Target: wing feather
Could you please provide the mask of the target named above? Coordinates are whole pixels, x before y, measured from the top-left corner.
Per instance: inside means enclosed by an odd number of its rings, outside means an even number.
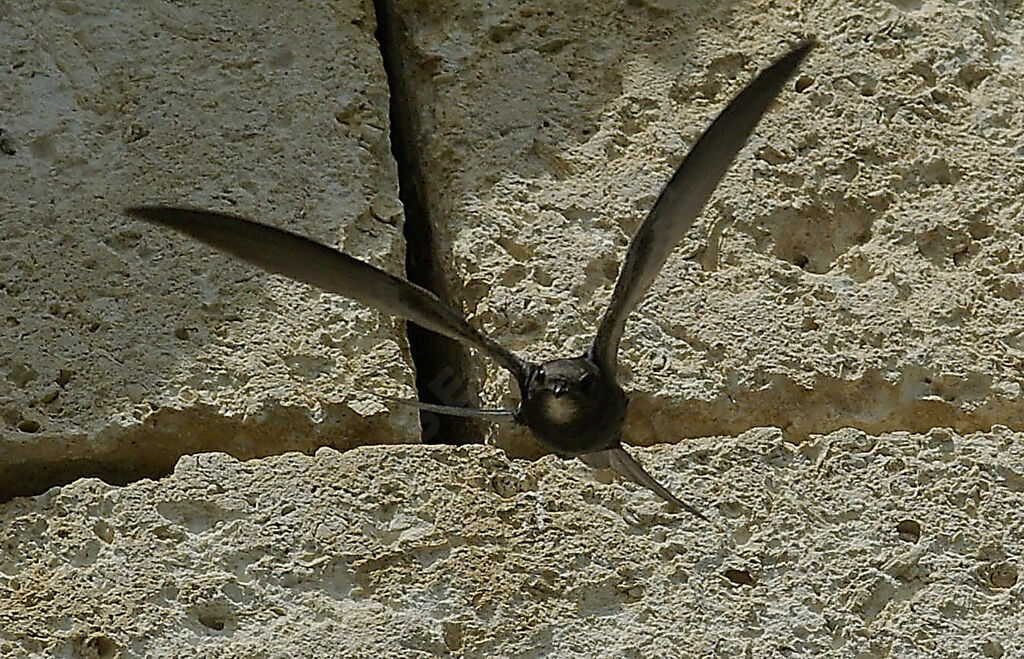
[[[735,97],[697,141],[660,195],[654,206],[637,231],[628,249],[609,306],[599,325],[591,354],[600,366],[613,376],[616,371],[618,347],[627,317],[647,291],[673,249],[701,212],[709,197],[762,116],[814,44],[805,40],[762,72]]]
[[[521,382],[525,381],[527,367],[523,361],[499,344],[475,330],[462,316],[449,308],[432,292],[327,246],[293,233],[232,215],[185,208],[161,206],[144,206],[126,209],[126,213],[143,220],[174,229],[263,269],[363,303],[391,315],[406,319],[434,332],[465,343],[491,356]]]

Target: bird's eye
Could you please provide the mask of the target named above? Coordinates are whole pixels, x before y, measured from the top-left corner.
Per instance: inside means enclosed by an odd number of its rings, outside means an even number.
[[[585,389],[592,389],[596,384],[597,380],[596,376],[592,373],[587,373],[582,376],[579,381],[580,386]]]

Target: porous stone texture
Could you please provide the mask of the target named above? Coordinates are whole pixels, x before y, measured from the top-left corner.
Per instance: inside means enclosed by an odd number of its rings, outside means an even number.
[[[529,436],[500,427],[489,438],[497,447],[372,446],[240,461],[210,448],[240,456],[416,440],[415,414],[383,408],[359,392],[397,393],[412,380],[400,324],[373,311],[261,273],[118,214],[124,204],[163,201],[230,210],[300,231],[400,273],[402,221],[388,141],[387,89],[369,5],[325,3],[118,4],[1,2],[0,58],[0,320],[0,493],[49,492],[0,503],[0,657],[174,656],[985,657],[1024,657],[1024,467],[1021,201],[1024,197],[1024,19],[1019,2],[687,2],[453,3],[382,1],[395,25],[411,104],[444,291],[476,324],[531,360],[584,351],[610,293],[629,238],[702,128],[755,73],[803,36],[816,35],[821,43],[782,94],[626,329],[620,368],[633,404],[624,440],[655,448],[631,449],[664,485],[709,514],[710,524],[672,510],[648,491],[551,455],[543,457]],[[477,354],[469,379],[487,402],[516,402],[508,377]]]
[[[587,348],[607,303],[629,239],[703,128],[756,73],[802,37],[815,36],[821,41],[757,129],[706,209],[629,321],[619,355],[624,384],[632,400],[625,441],[648,444],[774,424],[795,440],[848,425],[875,432],[950,426],[965,432],[1001,423],[1021,428],[1024,307],[1021,303],[1024,125],[1021,7],[1001,2],[689,2],[451,3],[393,0],[394,12],[404,20],[406,64],[417,83],[423,156],[433,169],[428,177],[440,262],[445,263],[451,298],[499,339],[534,361],[579,354]],[[508,377],[481,361],[472,378],[492,401],[507,395]],[[502,432],[494,441],[515,453],[527,452],[528,436]]]
[[[125,205],[160,202],[233,212],[306,234],[396,273],[404,273],[403,221],[389,139],[388,94],[371,3],[317,0],[289,10],[274,1],[216,4],[16,1],[0,3],[0,232],[0,499],[94,474],[116,482],[168,472],[181,454],[213,449],[244,456],[379,442],[419,441],[418,420],[408,408],[388,412],[369,392],[409,395],[413,376],[402,323],[361,306],[261,272],[186,239],[127,218],[120,213]]]
[[[241,462],[222,454],[183,457],[171,477],[116,488],[90,479],[0,506],[0,652],[1,656],[465,657],[780,657],[1016,657],[1024,653],[1024,580],[1019,578],[1024,541],[1024,474],[1005,465],[1024,462],[1024,435],[1000,427],[964,437],[947,430],[874,436],[847,429],[794,446],[775,428],[637,451],[667,485],[712,515],[714,526],[668,509],[645,489],[597,484],[578,460],[510,460],[496,447],[373,446],[340,453],[329,449]]]

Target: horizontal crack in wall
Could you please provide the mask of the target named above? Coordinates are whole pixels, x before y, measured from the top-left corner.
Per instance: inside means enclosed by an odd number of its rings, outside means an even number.
[[[919,371],[905,375],[894,384],[875,372],[855,381],[821,378],[809,389],[778,375],[759,391],[736,392],[707,401],[689,400],[671,404],[663,398],[632,391],[624,442],[636,445],[673,443],[689,437],[737,436],[754,427],[779,427],[788,441],[798,442],[850,426],[872,435],[899,432],[926,433],[936,427],[948,427],[961,434],[986,431],[999,424],[1014,430],[1024,429],[1024,400],[978,390],[984,376],[961,378],[932,378]],[[342,404],[325,408],[321,420],[312,418],[307,408],[270,405],[259,413],[242,417],[225,417],[211,406],[158,410],[136,427],[111,427],[94,437],[79,436],[60,438],[33,436],[20,442],[8,441],[0,468],[0,502],[37,494],[84,477],[95,477],[115,485],[168,475],[182,455],[215,451],[224,452],[243,460],[296,451],[311,454],[323,446],[344,450],[370,444],[387,444],[383,415],[361,416]],[[521,442],[508,449],[513,458],[535,458],[546,453],[536,442]],[[341,437],[336,430],[342,427],[352,430]]]
[[[81,435],[57,438],[45,435],[29,436],[21,441],[6,439],[0,469],[0,503],[16,497],[40,494],[52,487],[67,484],[81,478],[98,478],[115,486],[146,478],[154,479],[170,474],[182,455],[209,452],[225,452],[239,459],[249,459],[295,451],[311,454],[322,446],[343,450],[365,445],[392,443],[384,440],[395,435],[382,420],[385,415],[361,416],[343,404],[325,407],[319,420],[313,419],[305,407],[283,407],[272,403],[256,414],[228,418],[209,405],[183,409],[164,408],[153,413],[142,423],[133,427],[112,426],[94,436]],[[344,435],[337,431],[346,428]]]
[[[894,383],[874,371],[855,381],[819,377],[812,388],[802,386],[781,375],[774,376],[767,386],[756,391],[732,392],[711,400],[688,400],[668,405],[664,399],[632,392],[625,441],[641,445],[678,441],[682,437],[737,435],[753,427],[766,426],[780,427],[788,441],[800,442],[815,434],[826,434],[843,427],[853,427],[873,435],[899,431],[922,433],[937,427],[948,427],[962,434],[988,430],[995,425],[1024,429],[1024,399],[1002,397],[981,385],[990,384],[988,376],[977,374],[963,378],[929,377],[917,368]]]

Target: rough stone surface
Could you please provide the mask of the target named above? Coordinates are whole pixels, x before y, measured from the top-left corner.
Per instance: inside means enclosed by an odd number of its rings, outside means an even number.
[[[552,456],[520,460],[539,453],[525,434],[496,430],[492,447],[377,446],[239,461],[211,448],[241,456],[416,439],[415,415],[385,410],[353,392],[382,391],[412,382],[400,324],[356,305],[289,284],[118,216],[123,203],[172,200],[241,212],[315,236],[396,272],[402,271],[401,217],[388,145],[387,91],[369,5],[234,3],[207,5],[0,2],[0,342],[0,492],[37,491],[87,472],[130,485],[119,488],[90,478],[0,504],[0,657],[269,656],[657,656],[1024,657],[1024,447],[1021,277],[1024,132],[1024,18],[1019,2],[748,2],[390,3],[416,117],[445,292],[480,326],[533,360],[583,351],[607,300],[629,237],[702,127],[754,73],[800,37],[815,34],[822,43],[767,118],[629,326],[621,360],[632,402],[627,442],[665,445],[635,451],[659,480],[709,514],[711,525],[672,511],[646,491]],[[516,400],[505,375],[476,355],[471,379],[486,400]]]
[[[388,414],[367,392],[408,393],[412,378],[402,324],[358,305],[256,271],[199,245],[123,217],[119,209],[128,204],[164,202],[235,212],[310,235],[399,274],[405,269],[395,164],[389,150],[388,96],[371,3],[310,2],[286,13],[277,2],[231,3],[192,7],[182,3],[48,2],[0,2],[0,232],[0,471],[0,497],[43,489],[86,473],[118,481],[170,471],[180,454],[211,448],[247,457],[330,444],[342,447],[375,442],[418,441],[418,419],[407,409]]]
[[[1022,21],[1020,3],[750,2],[442,3],[394,0],[405,23],[407,60],[418,64],[421,144],[431,166],[439,261],[446,262],[450,295],[498,338],[536,361],[585,351],[608,299],[629,238],[700,131],[742,86],[797,39],[814,34],[822,42],[766,117],[698,221],[630,320],[620,354],[625,385],[633,400],[626,440],[646,444],[775,424],[795,439],[849,425],[876,432],[950,426],[964,431],[1024,423],[1021,279],[1024,131]],[[509,379],[489,365],[473,374],[492,400],[507,393]],[[514,452],[527,445],[526,436],[500,435],[495,441]]]
[[[183,457],[172,476],[119,488],[88,480],[0,506],[0,652],[1,656],[301,656],[378,657],[384,656],[659,657],[663,656],[1014,657],[1024,654],[1024,581],[1019,575],[1024,547],[1024,472],[1006,467],[1024,462],[1024,435],[1001,428],[964,437],[947,430],[874,436],[847,429],[794,446],[772,428],[638,452],[661,479],[712,515],[714,527],[670,511],[644,489],[596,484],[580,462],[511,460],[492,447],[374,446],[338,453],[330,449],[241,462],[222,454]]]

